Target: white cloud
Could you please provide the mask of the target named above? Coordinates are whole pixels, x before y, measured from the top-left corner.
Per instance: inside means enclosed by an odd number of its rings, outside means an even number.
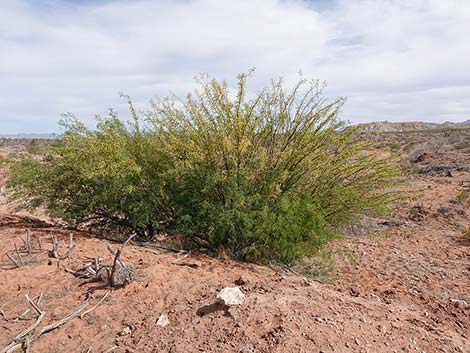
[[[95,113],[105,113],[109,106],[123,111],[125,106],[116,93],[123,90],[142,104],[155,95],[166,95],[171,91],[182,95],[194,85],[192,79],[198,72],[208,72],[218,77],[230,80],[239,72],[255,66],[254,88],[267,84],[270,77],[285,76],[288,82],[302,69],[304,75],[329,81],[328,94],[349,97],[343,117],[353,121],[385,119],[392,120],[462,120],[470,117],[470,40],[470,3],[466,0],[368,0],[327,2],[316,0],[165,0],[77,1],[53,0],[41,2],[22,0],[0,0],[0,133],[19,131],[54,131],[60,113],[71,111],[89,122]]]

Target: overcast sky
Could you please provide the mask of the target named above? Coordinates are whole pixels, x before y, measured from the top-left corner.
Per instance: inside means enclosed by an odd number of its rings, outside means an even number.
[[[349,98],[341,117],[354,122],[385,120],[394,121],[460,121],[470,118],[470,0],[151,0],[0,0],[0,134],[24,132],[55,132],[60,113],[71,112],[89,123],[95,114],[104,114],[111,106],[125,115],[124,103],[117,92],[127,92],[144,110],[147,101],[157,95],[184,94],[193,87],[193,77],[201,71],[233,83],[236,74],[256,66],[256,74],[251,81],[251,88],[255,90],[269,83],[270,78],[282,76],[288,81],[296,78],[300,69],[306,77],[328,81],[327,96],[345,96]]]

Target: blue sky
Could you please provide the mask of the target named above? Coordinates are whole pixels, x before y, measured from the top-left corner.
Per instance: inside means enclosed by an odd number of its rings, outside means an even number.
[[[466,0],[308,0],[90,0],[0,0],[0,134],[27,132],[54,132],[61,113],[72,112],[91,125],[94,114],[105,114],[110,106],[127,118],[125,104],[117,92],[126,92],[144,110],[149,99],[174,93],[183,95],[194,87],[193,77],[200,72],[207,72],[231,83],[237,73],[256,67],[256,74],[250,82],[253,91],[269,83],[270,78],[283,76],[288,84],[296,79],[300,69],[304,76],[328,81],[326,93],[330,97],[345,96],[349,99],[342,113],[343,119],[358,122],[379,120],[400,121],[462,121],[470,117],[470,1]]]

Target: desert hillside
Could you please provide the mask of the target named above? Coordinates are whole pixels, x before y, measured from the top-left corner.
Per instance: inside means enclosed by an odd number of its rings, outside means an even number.
[[[387,132],[408,132],[430,130],[460,129],[470,128],[470,119],[468,120],[456,123],[451,122],[437,123],[428,123],[419,121],[413,122],[389,122],[387,121],[358,124],[368,131]]]
[[[388,218],[366,218],[359,224],[345,231],[346,235],[330,244],[323,257],[316,258],[310,270],[255,265],[188,252],[178,251],[161,245],[158,241],[147,243],[132,242],[123,249],[121,258],[134,272],[135,280],[120,289],[110,289],[107,283],[89,279],[95,262],[112,265],[114,257],[107,247],[117,250],[121,245],[81,232],[75,232],[69,245],[69,231],[36,213],[17,212],[4,196],[3,186],[0,209],[0,352],[238,352],[242,353],[281,352],[420,352],[470,353],[470,134],[469,130],[424,131],[407,132],[384,129],[393,133],[379,134],[375,144],[378,151],[391,151],[401,154],[407,173],[404,189],[406,196]],[[225,305],[215,298],[223,288],[237,286],[244,295],[244,301],[237,305]],[[3,158],[12,153],[27,153],[29,141],[3,142],[0,150]],[[55,250],[53,245],[55,240],[62,241]]]

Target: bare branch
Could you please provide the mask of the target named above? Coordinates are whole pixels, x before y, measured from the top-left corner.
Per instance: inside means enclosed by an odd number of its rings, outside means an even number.
[[[7,251],[6,255],[10,260],[17,268],[21,267],[21,263],[20,265]]]
[[[51,237],[53,245],[52,252],[52,256],[57,259],[62,260],[67,258],[74,252],[76,248],[76,244],[74,243],[73,242],[73,235],[71,232],[69,236],[69,241],[66,252],[62,255],[59,254],[60,242],[56,237],[52,235]]]
[[[23,345],[24,344],[19,342],[32,331],[40,324],[46,313],[46,312],[41,311],[36,304],[32,301],[28,295],[29,294],[25,294],[26,298],[31,306],[37,311],[39,315],[34,323],[26,329],[17,335],[0,353],[4,353],[11,352],[15,350]]]
[[[62,319],[52,324],[43,327],[40,332],[37,336],[35,336],[34,340],[38,339],[40,336],[57,328],[64,324],[71,319],[78,315],[89,303],[89,301],[86,301],[83,303],[73,311],[67,315]]]
[[[18,250],[16,243],[14,245],[15,251],[20,261],[22,267],[24,264],[24,262]]]
[[[91,308],[85,311],[80,315],[80,319],[81,319],[87,314],[91,312],[97,308],[107,297],[110,293],[108,290],[98,303]]]
[[[115,255],[113,264],[111,272],[109,276],[109,280],[112,287],[116,287],[115,278],[115,274],[117,270],[117,264],[119,263],[127,270],[128,270],[127,266],[123,264],[124,263],[120,260],[120,256],[124,248],[136,235],[137,234],[133,234],[124,242],[118,250]]]
[[[16,322],[23,319],[31,310],[32,309],[28,308],[20,315],[13,320],[13,322]],[[43,297],[43,293],[39,293],[41,294],[34,298],[34,299],[36,302],[36,306],[39,306],[41,302]]]

